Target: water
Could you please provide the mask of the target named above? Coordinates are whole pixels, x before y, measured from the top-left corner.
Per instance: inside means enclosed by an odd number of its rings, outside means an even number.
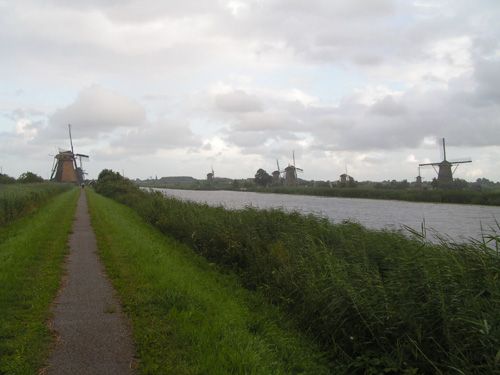
[[[166,195],[196,202],[201,202],[216,206],[222,206],[229,209],[239,209],[248,206],[260,208],[281,208],[288,211],[296,210],[307,214],[311,213],[320,216],[329,218],[334,223],[350,220],[358,222],[369,228],[399,230],[405,225],[420,231],[423,221],[428,231],[428,236],[432,237],[432,231],[451,238],[456,241],[466,241],[472,238],[481,240],[481,224],[484,232],[488,233],[489,228],[496,227],[495,218],[500,219],[500,207],[475,205],[466,205],[423,203],[383,200],[324,197],[246,192],[224,191],[201,191],[166,189],[155,189]]]

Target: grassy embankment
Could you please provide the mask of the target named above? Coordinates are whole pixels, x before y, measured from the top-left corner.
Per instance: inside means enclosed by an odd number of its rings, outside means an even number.
[[[37,183],[35,184],[0,184],[0,227],[7,224],[24,215],[31,212],[54,196],[73,187],[73,185],[66,184],[44,183]]]
[[[139,372],[146,374],[324,374],[329,371],[316,345],[292,328],[285,317],[274,307],[266,306],[262,295],[245,291],[234,276],[220,274],[213,265],[195,254],[191,249],[162,234],[148,224],[129,208],[89,191],[89,203],[93,226],[96,232],[99,250],[109,275],[121,298],[126,313],[131,318],[139,361]]]
[[[315,217],[284,213],[276,210],[259,211],[252,209],[233,211],[170,199],[141,191],[130,182],[109,171],[101,174],[96,190],[128,205],[163,232],[174,236],[208,259],[236,272],[246,287],[259,290],[271,301],[290,312],[304,330],[314,335],[333,361],[332,370],[337,373],[382,373],[446,373],[481,374],[498,372],[500,363],[500,259],[498,253],[481,244],[458,245],[454,244],[431,245],[417,239],[411,240],[397,233],[373,231],[351,223],[336,225]]]
[[[467,189],[462,190],[442,189],[429,190],[411,189],[383,189],[356,187],[352,188],[305,187],[291,187],[277,186],[279,187],[258,188],[252,189],[252,191],[269,193],[290,194],[307,195],[331,197],[358,198],[396,200],[418,202],[444,203],[467,204],[493,205],[497,206],[500,205],[500,191],[496,190],[488,191],[475,191]]]
[[[41,206],[34,213],[0,227],[0,374],[35,374],[46,358],[52,339],[49,329],[46,324],[49,314],[49,308],[59,287],[62,274],[62,265],[67,248],[67,238],[70,231],[76,205],[77,189],[60,194]],[[46,186],[38,185],[42,191],[38,192],[35,185],[27,190],[21,190],[21,195],[26,193],[29,210],[48,199]],[[23,199],[13,197],[18,203]],[[32,197],[44,197],[40,201]]]
[[[476,191],[469,189],[458,190],[448,189],[439,189],[425,190],[412,188],[402,189],[379,188],[367,187],[349,187],[341,188],[297,186],[293,187],[281,186],[275,186],[263,187],[254,186],[245,188],[245,191],[265,193],[318,196],[325,197],[356,198],[388,200],[397,200],[415,202],[466,204],[491,205],[500,206],[500,190],[494,190]],[[240,188],[233,188],[229,185],[222,187],[212,186],[207,184],[201,185],[150,185],[144,184],[145,187],[164,188],[191,190],[217,190],[240,191]]]

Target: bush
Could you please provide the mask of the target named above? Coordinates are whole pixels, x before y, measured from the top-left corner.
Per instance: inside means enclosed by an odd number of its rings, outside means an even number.
[[[5,174],[1,174],[0,172],[0,184],[11,184],[16,182],[16,180],[12,177],[9,176]]]
[[[29,171],[24,173],[19,176],[17,182],[22,183],[40,183],[44,182],[44,179],[41,177]]]

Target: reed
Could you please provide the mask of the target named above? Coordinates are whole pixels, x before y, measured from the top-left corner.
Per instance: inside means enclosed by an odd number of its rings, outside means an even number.
[[[34,210],[54,196],[70,189],[73,185],[66,184],[44,183],[37,183],[35,184],[0,184],[0,226],[3,226],[28,213]]]
[[[500,355],[500,259],[489,243],[458,244],[445,242],[433,246],[416,233],[412,239],[395,232],[369,230],[355,223],[332,224],[325,219],[277,210],[258,210],[250,208],[234,211],[166,198],[158,193],[146,193],[111,171],[102,171],[95,191],[113,198],[133,208],[146,220],[161,230],[186,243],[206,258],[236,272],[247,288],[260,290],[272,302],[289,311],[303,330],[313,334],[330,356],[335,373],[443,373],[454,372],[472,374],[493,373],[498,370]]]
[[[446,203],[463,204],[468,204],[491,205],[496,206],[500,205],[500,191],[496,190],[486,191],[476,191],[468,189],[463,190],[441,189],[426,190],[416,189],[380,189],[363,187],[343,188],[315,187],[300,186],[294,187],[275,186],[277,187],[255,188],[251,189],[252,191],[269,193],[290,194],[319,196],[334,197],[357,198],[409,201],[416,202]]]

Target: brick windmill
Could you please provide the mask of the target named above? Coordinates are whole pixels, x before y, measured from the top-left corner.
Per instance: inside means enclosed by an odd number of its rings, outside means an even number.
[[[293,165],[289,165],[284,169],[285,175],[285,185],[289,186],[293,186],[298,184],[298,180],[297,172],[303,172],[303,169],[297,167],[296,168],[294,150],[292,154],[293,156]]]
[[[430,163],[419,164],[419,167],[426,166],[432,166],[438,175],[437,180],[439,185],[445,185],[453,182],[453,175],[456,170],[460,164],[469,163],[473,162],[470,159],[466,160],[448,161],[446,157],[446,153],[445,138],[442,139],[443,155],[443,161]]]
[[[85,173],[83,169],[82,158],[89,159],[89,155],[79,154],[75,154],[72,141],[71,125],[68,125],[71,150],[60,150],[58,154],[55,156],[51,174],[51,181],[60,182],[66,182],[82,184],[84,181],[84,177]],[[78,167],[77,158],[80,162]]]
[[[277,160],[276,159],[277,166],[277,170],[273,171],[272,174],[273,181],[273,185],[278,185],[282,183],[282,179],[281,175],[285,173],[284,170],[281,170],[279,165],[279,161]]]

